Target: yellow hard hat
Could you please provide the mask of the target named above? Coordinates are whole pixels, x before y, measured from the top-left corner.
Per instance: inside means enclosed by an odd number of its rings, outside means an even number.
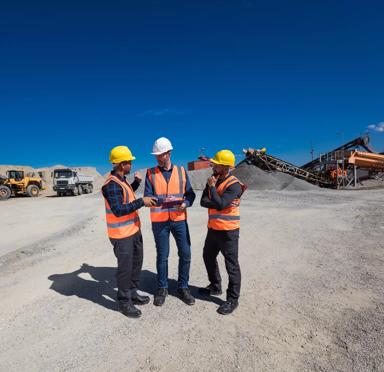
[[[126,146],[116,146],[111,150],[110,155],[110,162],[113,164],[118,164],[125,161],[129,161],[137,159],[132,155],[132,154],[128,147]]]
[[[217,164],[229,166],[234,167],[235,165],[235,155],[229,150],[222,150],[218,152],[217,152],[214,157],[210,159],[211,162],[215,164]]]

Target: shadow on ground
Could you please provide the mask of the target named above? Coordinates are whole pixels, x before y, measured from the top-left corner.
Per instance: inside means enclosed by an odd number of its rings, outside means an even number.
[[[116,268],[110,267],[96,267],[84,263],[79,269],[69,273],[51,275],[47,278],[53,282],[49,288],[65,296],[75,296],[92,302],[111,310],[116,310],[117,306],[115,300],[117,291],[115,278]],[[143,270],[141,274],[140,286],[140,290],[153,296],[156,292],[156,274],[147,270]],[[190,285],[191,292],[196,299],[215,303],[219,305],[223,302],[220,298],[209,296],[201,296],[198,292],[198,287]],[[169,295],[177,297],[176,293],[177,289],[177,281],[173,279],[169,279]],[[88,280],[78,276],[83,273],[88,273],[92,279]]]

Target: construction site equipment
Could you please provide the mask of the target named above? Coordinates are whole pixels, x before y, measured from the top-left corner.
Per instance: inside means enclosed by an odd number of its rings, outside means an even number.
[[[337,160],[341,160],[341,158],[348,158],[351,150],[352,151],[360,147],[366,150],[367,152],[374,153],[374,151],[369,145],[370,139],[368,135],[364,135],[366,136],[361,136],[331,151],[322,154],[317,158],[308,163],[307,163],[300,167],[311,172],[324,172],[327,164],[335,163]]]
[[[350,156],[348,160],[349,163],[359,167],[360,168],[364,168],[369,169],[376,170],[381,172],[384,171],[384,155],[377,154],[373,153],[357,151],[353,151]]]
[[[93,184],[94,180],[93,176],[81,174],[74,170],[67,168],[63,169],[55,169],[53,173],[53,190],[57,192],[57,196],[72,195],[76,196],[78,195],[92,193],[93,191]]]
[[[353,186],[353,187],[357,186],[358,178],[357,173],[358,164],[348,162],[354,152],[360,149],[364,149],[368,153],[373,154],[376,152],[369,146],[370,138],[367,134],[356,138],[331,151],[322,154],[317,158],[308,163],[303,165],[301,168],[313,173],[321,177],[330,178],[337,188],[343,188]]]
[[[36,197],[39,195],[40,191],[44,189],[41,177],[32,177],[26,176],[23,170],[8,170],[5,178],[4,176],[0,177],[0,200],[5,200],[13,196],[22,195],[32,197]]]
[[[351,187],[356,187],[359,180],[366,178],[372,178],[383,179],[377,175],[380,172],[384,172],[384,155],[375,153],[373,149],[369,146],[370,139],[368,135],[358,137],[331,151],[322,154],[316,159],[299,167],[267,154],[264,149],[260,150],[248,149],[243,151],[246,156],[246,160],[253,163],[263,169],[268,170],[277,170],[305,180],[314,184],[324,187],[344,188]],[[358,151],[363,148],[366,151]]]
[[[246,157],[245,161],[249,164],[252,163],[262,169],[269,171],[278,171],[289,174],[293,176],[314,184],[325,187],[331,187],[333,183],[330,178],[317,175],[301,168],[290,163],[267,154],[265,148],[261,149],[262,150],[247,148],[249,149],[243,149],[243,153],[244,153]]]

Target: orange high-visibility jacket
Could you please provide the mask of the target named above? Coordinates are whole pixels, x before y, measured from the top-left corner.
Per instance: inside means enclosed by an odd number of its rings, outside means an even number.
[[[184,200],[184,195],[186,191],[186,173],[184,167],[173,165],[171,176],[168,183],[166,181],[159,167],[151,168],[147,170],[147,175],[151,183],[153,189],[153,193],[155,197],[163,199],[167,198],[171,198],[176,201]],[[176,207],[168,208],[164,208],[160,206],[150,207],[151,222],[164,222],[169,220],[174,221],[181,221],[186,220],[187,216],[186,211],[179,211]]]
[[[240,228],[240,212],[239,208],[240,202],[240,198],[235,198],[229,206],[221,210],[220,211],[212,208],[208,208],[208,228],[216,230],[232,230]],[[243,193],[246,187],[246,186],[240,182],[235,176],[230,176],[220,184],[217,188],[217,192],[221,197],[226,189],[233,184],[238,183],[242,186]]]
[[[115,239],[122,239],[133,235],[140,230],[140,221],[138,211],[135,211],[125,216],[117,217],[114,215],[106,198],[105,199],[106,218],[108,234],[109,237]],[[123,191],[123,204],[128,204],[136,199],[134,192],[130,186],[126,182],[122,182],[118,177],[111,175],[109,176],[103,185],[107,185],[109,182],[113,181],[120,185]]]

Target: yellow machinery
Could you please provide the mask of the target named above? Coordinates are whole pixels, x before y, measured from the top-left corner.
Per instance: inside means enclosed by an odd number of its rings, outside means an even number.
[[[6,177],[0,177],[0,200],[5,200],[12,196],[21,195],[25,195],[31,197],[37,197],[42,189],[44,189],[42,183],[42,179],[39,177],[31,177],[25,176],[24,171],[20,170],[9,170]]]

